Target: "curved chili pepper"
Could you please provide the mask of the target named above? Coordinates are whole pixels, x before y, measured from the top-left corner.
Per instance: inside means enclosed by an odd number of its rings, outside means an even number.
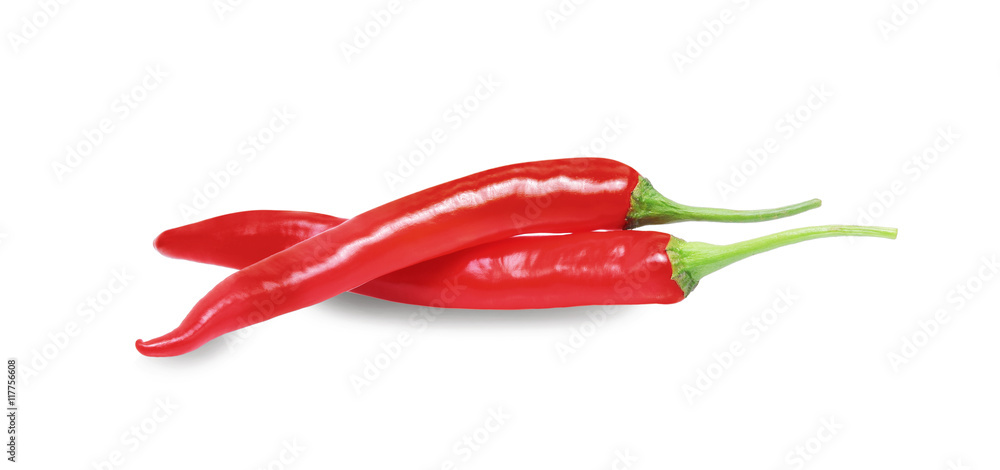
[[[791,230],[725,246],[685,241],[664,233],[641,231],[584,232],[577,234],[515,237],[473,247],[426,261],[382,276],[352,290],[356,293],[396,302],[437,307],[484,309],[519,309],[611,304],[670,304],[684,299],[703,277],[731,263],[774,248],[817,238],[841,236],[868,236],[895,238],[896,230],[878,227],[841,226],[821,226]],[[309,226],[315,230],[339,225],[344,219],[319,214],[284,211],[254,211],[227,215],[167,231],[158,240],[157,247],[171,256],[200,261],[204,252],[215,251],[217,260],[227,260],[222,265],[239,268],[240,263],[229,263],[239,258],[254,257],[263,258],[272,253],[259,249],[243,248],[266,245],[278,250],[301,241],[290,229],[267,232],[277,226]],[[228,243],[216,243],[211,228],[218,226],[237,235]],[[269,219],[265,229],[242,227],[242,221]]]
[[[585,158],[522,163],[488,170],[411,194],[369,211],[230,275],[200,300],[177,328],[165,335],[149,341],[136,340],[138,352],[148,356],[172,356],[186,353],[221,335],[317,303],[396,270],[469,247],[529,232],[557,233],[624,229],[652,223],[665,223],[689,220],[756,221],[784,217],[819,206],[818,199],[770,211],[731,211],[683,206],[663,197],[631,167],[612,160]]]

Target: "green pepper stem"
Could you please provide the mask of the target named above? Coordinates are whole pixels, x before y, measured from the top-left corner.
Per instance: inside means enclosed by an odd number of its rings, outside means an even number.
[[[673,267],[673,277],[686,295],[690,293],[702,278],[724,267],[748,257],[780,247],[808,240],[830,237],[853,236],[862,236],[895,239],[897,235],[897,229],[893,228],[843,225],[828,225],[794,229],[728,245],[716,245],[699,242],[688,242],[675,237],[671,238],[666,250]]]
[[[759,222],[787,217],[820,207],[821,202],[818,198],[800,203],[777,208],[760,210],[736,210],[688,206],[677,203],[667,198],[654,189],[648,179],[640,176],[639,181],[631,196],[631,206],[626,218],[626,230],[645,225],[656,224],[664,224],[687,221],[707,221],[736,223],[743,222]]]

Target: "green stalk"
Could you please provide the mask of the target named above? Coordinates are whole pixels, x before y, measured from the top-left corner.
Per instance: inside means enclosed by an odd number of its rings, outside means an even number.
[[[654,189],[648,179],[640,176],[639,181],[631,196],[631,206],[627,215],[625,228],[630,229],[649,224],[666,224],[687,221],[744,222],[757,222],[782,218],[820,207],[821,202],[818,198],[792,205],[772,209],[756,210],[735,210],[689,206],[677,203],[667,198]]]
[[[829,225],[794,229],[728,245],[716,245],[699,242],[687,242],[673,236],[667,246],[666,251],[672,265],[673,273],[672,279],[678,284],[687,296],[697,285],[702,278],[724,267],[748,257],[780,247],[808,240],[831,237],[852,236],[862,236],[895,239],[898,231],[894,228],[842,225]]]

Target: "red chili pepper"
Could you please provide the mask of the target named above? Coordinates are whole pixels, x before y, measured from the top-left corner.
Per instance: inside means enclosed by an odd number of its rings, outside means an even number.
[[[406,196],[361,214],[333,228],[234,273],[210,291],[172,332],[147,342],[137,340],[136,347],[145,356],[171,356],[186,353],[223,334],[323,301],[388,273],[436,257],[481,244],[529,232],[563,233],[630,228],[645,224],[677,222],[686,220],[757,221],[787,216],[819,206],[818,200],[767,211],[731,211],[683,206],[663,197],[639,174],[626,165],[608,159],[562,159],[510,165],[474,174]]]
[[[584,305],[674,303],[684,299],[704,276],[734,262],[764,251],[811,239],[840,236],[869,236],[895,238],[896,230],[878,227],[839,226],[819,226],[787,231],[726,246],[684,241],[658,232],[636,231],[586,232],[564,235],[515,237],[473,247],[411,266],[380,277],[354,289],[355,293],[397,302],[443,308],[504,309],[546,308]],[[204,253],[213,252],[212,258],[222,265],[240,268],[242,259],[266,257],[273,253],[260,248],[266,245],[277,251],[301,241],[307,233],[340,224],[344,219],[319,214],[281,211],[253,211],[222,216],[164,232],[157,240],[157,248],[169,256],[198,261],[206,259]],[[228,243],[220,243],[214,234],[220,231],[234,234]],[[309,227],[304,231],[274,227]],[[261,221],[252,228],[242,224],[252,221]]]
[[[154,247],[165,256],[233,268],[241,269],[342,223],[347,219],[317,213],[296,211],[256,210],[227,214],[168,230],[160,234],[154,241]]]

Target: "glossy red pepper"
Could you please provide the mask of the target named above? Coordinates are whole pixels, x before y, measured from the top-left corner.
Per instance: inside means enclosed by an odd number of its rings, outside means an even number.
[[[823,226],[792,230],[726,246],[684,241],[658,232],[635,231],[587,232],[564,235],[520,236],[481,245],[420,263],[380,277],[354,289],[355,293],[392,301],[441,308],[512,309],[563,307],[581,305],[674,303],[684,299],[704,276],[733,262],[770,249],[810,239],[839,236],[871,236],[894,238],[896,230],[878,227]],[[157,240],[157,248],[169,256],[204,262],[209,251],[215,264],[239,268],[244,259],[268,257],[274,251],[296,244],[311,232],[338,225],[343,219],[319,214],[284,211],[253,211],[226,215],[164,232]],[[228,243],[220,242],[214,234],[220,232],[233,234]]]
[[[164,231],[154,240],[154,247],[165,256],[233,268],[241,269],[342,223],[345,219],[319,213],[296,211],[256,210],[227,214]]]
[[[683,206],[663,197],[631,167],[612,160],[587,158],[552,160],[510,165],[478,173],[406,196],[366,212],[302,242],[236,272],[212,289],[172,332],[152,340],[135,342],[139,352],[149,356],[172,356],[186,353],[221,335],[317,303],[396,270],[466,248],[528,232],[558,233],[624,229],[651,223],[667,223],[687,220],[758,221],[787,216],[819,206],[818,199],[771,211],[730,211]]]

